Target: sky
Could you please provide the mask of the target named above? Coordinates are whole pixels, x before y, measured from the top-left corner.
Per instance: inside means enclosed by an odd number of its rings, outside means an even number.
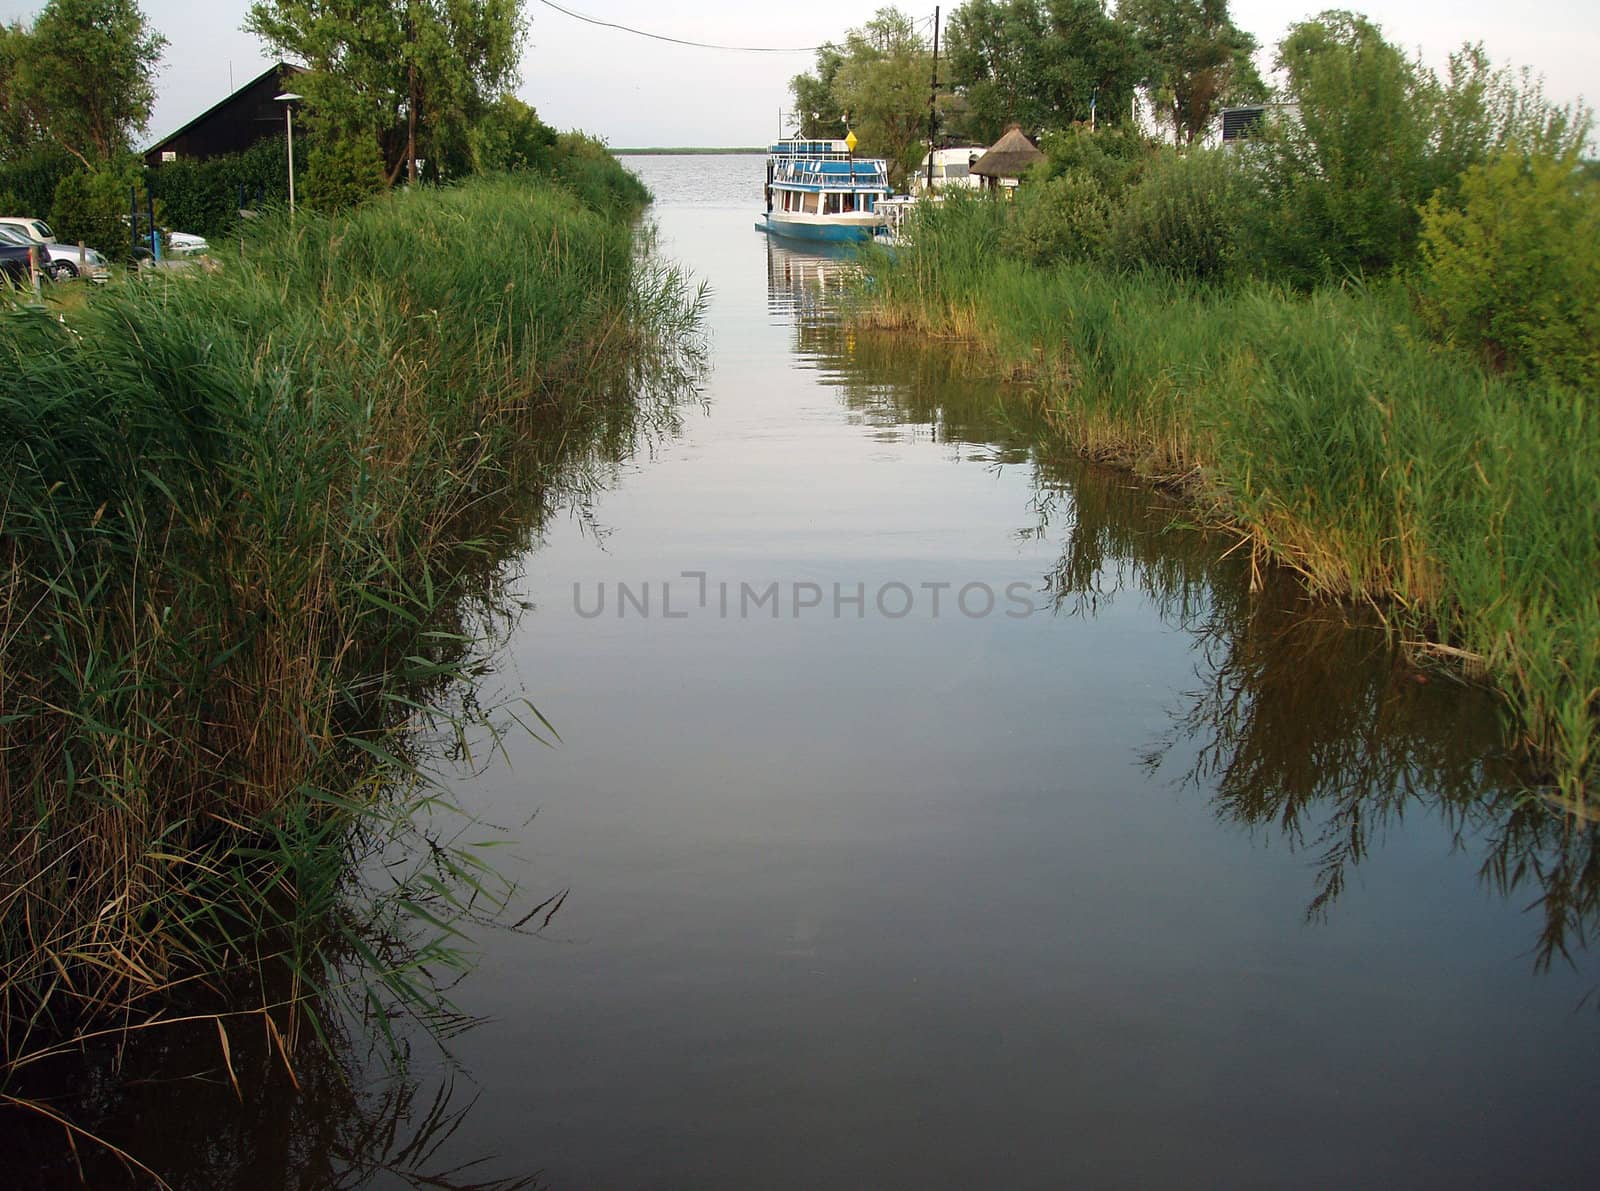
[[[729,53],[671,45],[581,23],[534,0],[524,0],[531,27],[516,92],[553,125],[597,134],[616,147],[762,145],[774,135],[789,101],[788,80],[813,66],[811,53]],[[1483,41],[1494,61],[1532,68],[1544,77],[1548,96],[1557,102],[1600,101],[1600,5],[1593,0],[1508,4],[1503,0],[1328,0],[1303,4],[1233,0],[1233,19],[1270,50],[1289,25],[1329,6],[1352,7],[1380,23],[1390,41],[1419,52],[1436,69],[1464,41]],[[249,0],[140,0],[146,16],[170,40],[158,80],[158,101],[143,144],[173,131],[266,68],[271,61],[256,38],[240,31]],[[803,47],[841,38],[846,29],[863,23],[874,7],[872,1],[812,0],[800,6],[779,6],[727,0],[668,6],[656,0],[561,0],[563,6],[595,17],[678,38],[728,44]],[[0,20],[31,19],[43,4],[0,0]],[[931,17],[934,5],[902,0],[899,7],[916,18]]]

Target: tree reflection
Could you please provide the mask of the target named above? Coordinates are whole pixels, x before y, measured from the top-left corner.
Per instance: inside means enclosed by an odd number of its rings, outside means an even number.
[[[1317,867],[1307,917],[1327,915],[1355,868],[1410,814],[1429,814],[1444,824],[1461,850],[1479,853],[1482,879],[1502,897],[1532,897],[1542,919],[1534,960],[1539,969],[1582,952],[1600,917],[1600,825],[1551,805],[1531,784],[1522,759],[1506,741],[1501,708],[1493,693],[1417,667],[1371,612],[1310,600],[1291,574],[1255,571],[1216,534],[1167,531],[1178,508],[1128,482],[1081,467],[1062,494],[1040,506],[1064,509],[1065,549],[1046,583],[1059,611],[1092,614],[1123,589],[1135,589],[1152,602],[1166,621],[1193,634],[1199,681],[1144,761],[1152,774],[1176,760],[1182,784],[1208,793],[1219,819],[1265,832],[1315,856]]]
[[[860,426],[887,437],[925,426],[935,440],[976,448],[993,465],[1024,464],[1034,468],[1033,524],[1018,532],[1029,539],[1060,538],[1062,551],[1042,585],[1058,616],[1096,616],[1126,591],[1152,602],[1163,620],[1193,636],[1197,681],[1143,761],[1152,774],[1176,768],[1180,784],[1206,793],[1222,822],[1241,825],[1315,856],[1316,873],[1305,913],[1314,920],[1329,914],[1355,869],[1413,814],[1441,821],[1462,853],[1479,856],[1481,880],[1501,898],[1526,900],[1541,922],[1533,957],[1538,969],[1577,958],[1600,923],[1600,823],[1545,796],[1507,738],[1498,701],[1491,693],[1415,665],[1372,612],[1310,601],[1291,576],[1255,565],[1233,537],[1194,526],[1189,506],[1125,474],[1055,452],[1027,394],[1003,391],[1007,379],[959,344],[922,345],[904,336],[850,330],[841,318],[839,295],[848,292],[849,261],[772,247],[768,247],[770,309],[793,317],[797,354],[818,366]]]

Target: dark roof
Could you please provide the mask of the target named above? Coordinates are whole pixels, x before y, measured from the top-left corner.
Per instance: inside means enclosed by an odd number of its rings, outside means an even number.
[[[271,102],[287,80],[304,73],[304,68],[280,60],[172,133],[151,145],[143,154],[150,164],[159,164],[164,151],[176,152],[180,158],[201,159],[225,153],[241,151],[265,136],[274,134],[282,124],[281,107]]]
[[[1013,125],[998,142],[987,151],[971,168],[972,173],[995,178],[1021,178],[1032,164],[1045,159],[1045,155],[1022,133],[1019,126]]]

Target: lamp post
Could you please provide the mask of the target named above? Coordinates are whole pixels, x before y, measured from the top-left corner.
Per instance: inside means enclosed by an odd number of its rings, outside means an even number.
[[[292,118],[293,104],[304,97],[290,91],[275,96],[275,101],[283,103],[286,117],[287,154],[288,162],[288,184],[289,206],[292,221],[295,210],[293,135],[293,123]]]

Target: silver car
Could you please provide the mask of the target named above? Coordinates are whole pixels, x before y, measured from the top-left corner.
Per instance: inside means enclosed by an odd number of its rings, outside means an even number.
[[[82,249],[56,241],[50,227],[41,220],[18,217],[0,218],[0,240],[15,244],[39,247],[43,257],[42,265],[52,280],[68,280],[82,275],[98,283],[109,279],[108,263],[100,253],[92,249]]]

